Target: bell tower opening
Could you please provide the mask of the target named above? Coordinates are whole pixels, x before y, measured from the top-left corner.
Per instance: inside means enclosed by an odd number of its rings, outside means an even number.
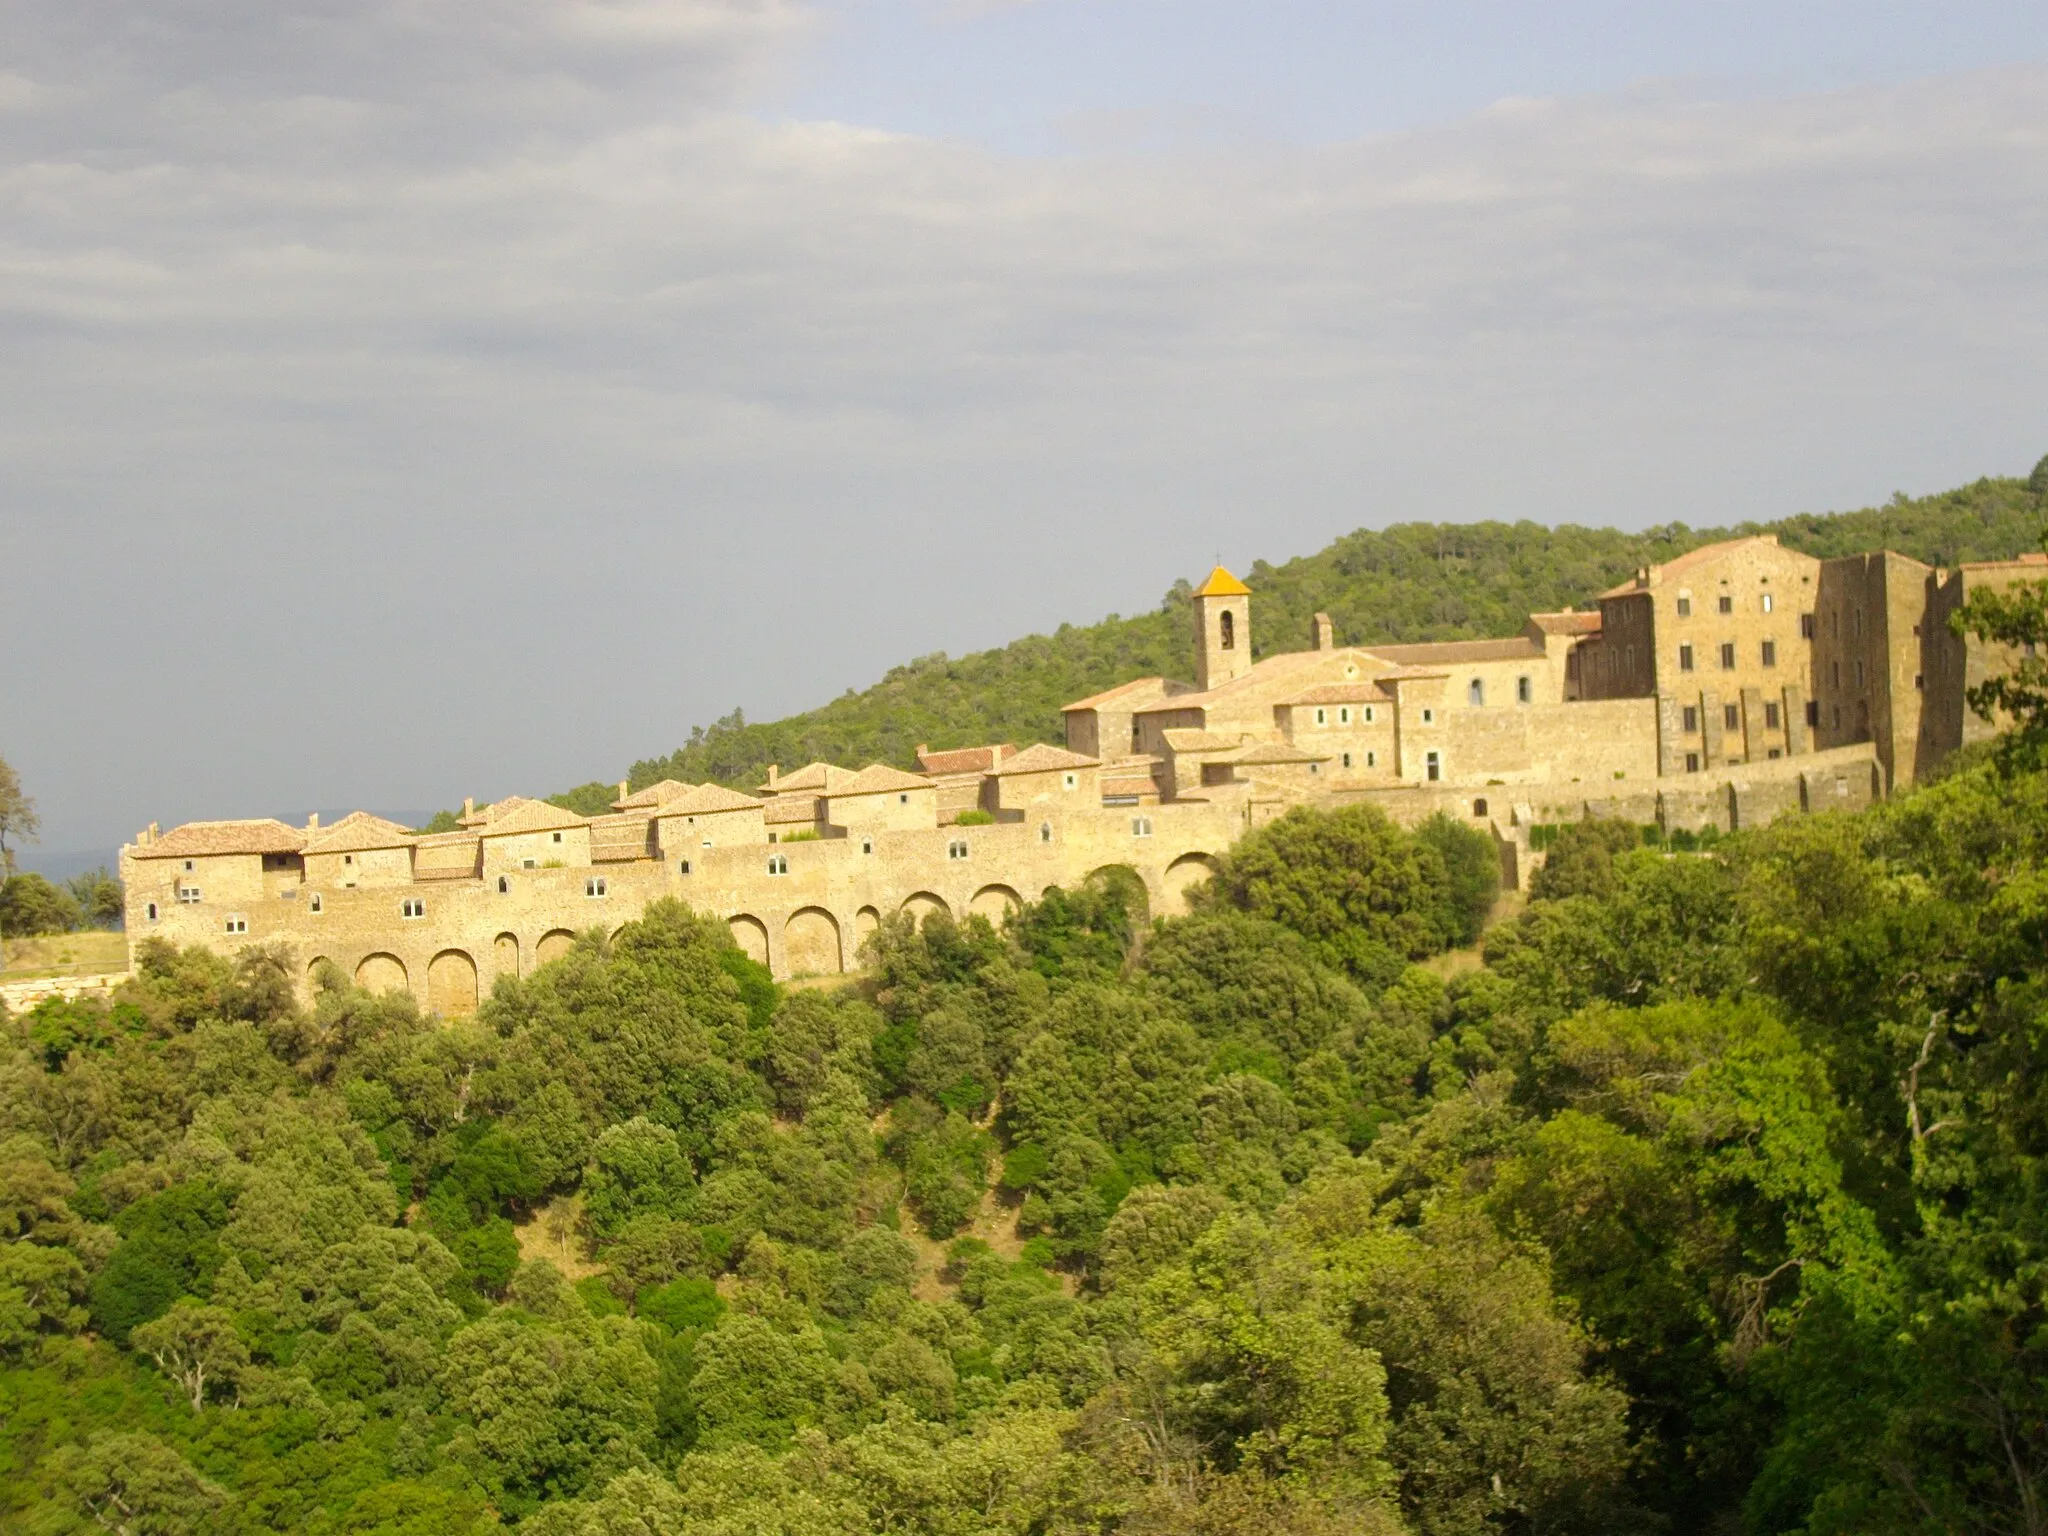
[[[1195,628],[1195,682],[1204,692],[1245,674],[1252,667],[1249,619],[1250,588],[1219,564],[1193,593]]]

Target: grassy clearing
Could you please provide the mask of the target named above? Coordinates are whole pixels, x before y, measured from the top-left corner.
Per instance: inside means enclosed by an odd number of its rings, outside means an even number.
[[[128,963],[126,935],[120,932],[88,931],[76,933],[7,940],[0,947],[0,977],[16,980],[46,976],[94,974],[126,970]]]

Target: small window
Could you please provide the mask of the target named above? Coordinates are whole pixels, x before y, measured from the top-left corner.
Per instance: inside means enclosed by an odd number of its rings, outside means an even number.
[[[1472,814],[1474,818],[1482,818],[1488,816],[1488,803],[1486,799],[1480,798],[1472,801]]]
[[[1314,712],[1315,725],[1322,726],[1327,724],[1327,710],[1321,707],[1317,707]]]
[[[1425,762],[1425,776],[1427,780],[1433,782],[1441,779],[1441,763],[1439,751],[1431,750],[1426,753]]]
[[[1774,595],[1769,592],[1764,592],[1761,596],[1761,608],[1764,613],[1771,613],[1774,609]]]
[[[1527,676],[1521,676],[1517,678],[1516,689],[1517,703],[1523,705],[1527,705],[1533,702],[1533,687],[1532,680]]]
[[[1842,728],[1842,712],[1840,704],[1835,704],[1832,709],[1831,723],[1833,728],[1838,731]]]
[[[1484,685],[1482,680],[1474,678],[1468,683],[1468,704],[1474,707],[1483,707],[1485,700]]]
[[[1816,628],[1815,615],[1811,613],[1801,614],[1800,621],[1801,638],[1810,641],[1815,637]]]
[[[770,856],[767,862],[766,869],[767,874],[771,876],[787,875],[788,865],[786,855],[778,855]]]
[[[498,893],[502,895],[509,894],[510,886],[508,876],[500,875],[497,881],[497,887]]]
[[[156,902],[148,902],[145,909],[147,920],[153,922],[159,920],[159,910]],[[317,898],[315,898],[316,904],[313,910],[317,910]]]
[[[1775,641],[1767,639],[1761,642],[1761,655],[1762,665],[1767,668],[1775,667],[1777,658]]]
[[[1370,724],[1374,723],[1376,718],[1376,712],[1374,706],[1367,705],[1364,710],[1364,719],[1365,723]]]
[[[908,805],[908,792],[903,792],[899,794],[899,804]]]
[[[1683,729],[1685,733],[1690,734],[1698,733],[1699,727],[1699,715],[1697,706],[1684,706],[1683,711]]]
[[[1737,705],[1724,705],[1723,712],[1724,729],[1731,732],[1739,730],[1741,725],[1740,711]]]
[[[872,838],[862,838],[861,851],[864,855],[872,855],[874,851],[874,843]]]
[[[344,854],[343,859],[344,865],[348,866],[352,866],[355,862],[353,854]]]
[[[1782,756],[1781,749],[1773,747],[1767,750],[1767,758],[1776,760]]]
[[[1831,661],[1830,666],[1830,682],[1833,689],[1838,691],[1841,686],[1841,670],[1839,661]]]
[[[779,834],[770,831],[767,836],[767,842],[771,845],[777,844],[779,840]]]
[[[947,858],[954,861],[964,860],[969,857],[969,846],[967,841],[963,839],[950,840],[947,846]]]
[[[1349,725],[1351,722],[1351,709],[1347,706],[1339,709],[1339,721],[1340,725]]]
[[[1859,658],[1854,661],[1855,681],[1857,688],[1862,689],[1865,684],[1865,665],[1863,659]]]
[[[1808,701],[1805,706],[1805,722],[1808,727],[1818,727],[1820,722],[1819,715],[1819,705],[1817,701]]]
[[[1733,670],[1736,666],[1736,648],[1733,642],[1725,642],[1720,647],[1720,663],[1723,670]]]
[[[1070,791],[1078,787],[1078,777],[1076,773],[1069,772],[1063,775],[1063,788]]]
[[[561,831],[556,831],[551,834],[551,840],[553,844],[561,844],[563,841],[563,835]]]
[[[201,889],[195,886],[180,886],[177,891],[177,899],[182,904],[199,904],[202,900]]]
[[[417,919],[424,918],[426,914],[426,905],[423,898],[404,898],[401,907],[402,917],[406,919]]]
[[[1852,612],[1852,632],[1855,637],[1861,637],[1863,633],[1863,609],[1858,605]]]
[[[1700,768],[1700,755],[1696,752],[1688,752],[1686,756],[1686,772],[1697,772]]]
[[[1369,768],[1376,766],[1376,751],[1369,750],[1366,754],[1366,766]]]
[[[1914,680],[1914,686],[1916,690],[1924,690],[1924,674],[1916,674]]]
[[[194,860],[187,859],[182,862],[183,871],[188,872],[193,872],[195,868]]]
[[[1346,752],[1341,755],[1341,764],[1344,769],[1350,769],[1353,765],[1352,753]]]
[[[1686,618],[1691,616],[1692,609],[1691,598],[1687,596],[1680,596],[1676,602],[1676,615],[1681,618]]]
[[[1132,835],[1137,838],[1149,838],[1152,834],[1152,824],[1149,817],[1132,817],[1131,826]]]
[[[1767,729],[1775,730],[1779,728],[1781,721],[1779,704],[1775,702],[1766,702],[1764,707],[1765,725]]]
[[[679,861],[678,869],[679,875],[688,876],[693,871],[690,859],[683,859]]]
[[[323,912],[324,908],[323,896],[317,892],[311,894],[309,898],[308,909],[311,914],[317,915]]]
[[[1695,668],[1693,647],[1689,644],[1682,644],[1679,648],[1679,667],[1682,672],[1692,672]]]
[[[586,898],[602,898],[608,896],[608,886],[607,879],[603,877],[591,877],[586,879]]]
[[[1837,776],[1835,783],[1835,792],[1838,797],[1846,797],[1848,793],[1848,783],[1845,776]]]
[[[1432,708],[1424,708],[1422,711],[1422,724],[1430,724],[1434,723],[1434,712]]]
[[[1309,772],[1313,775],[1319,774],[1320,764],[1312,760],[1309,765]]]
[[[249,929],[245,915],[228,915],[225,921],[225,932],[230,935],[245,935]]]
[[[1718,597],[1717,608],[1719,614],[1724,615],[1733,614],[1733,603],[1732,596],[1724,594]]]
[[[524,858],[521,862],[521,868],[524,870],[532,870],[537,868],[537,860],[530,858]]]
[[[1042,822],[1038,832],[1041,843],[1049,844],[1052,840],[1053,833],[1049,822]]]

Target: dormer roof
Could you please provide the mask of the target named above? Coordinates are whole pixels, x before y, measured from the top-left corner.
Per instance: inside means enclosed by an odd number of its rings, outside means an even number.
[[[763,802],[757,798],[714,784],[704,784],[686,795],[661,805],[659,815],[664,818],[680,815],[701,815],[763,809]]]
[[[1250,595],[1251,589],[1233,574],[1219,564],[1213,568],[1210,574],[1191,595],[1197,598],[1243,596]]]
[[[351,813],[309,839],[302,850],[308,855],[375,850],[412,846],[415,840],[411,830],[395,822],[360,811]]]
[[[990,776],[1006,776],[1094,768],[1098,766],[1098,759],[1041,743],[1029,747],[990,770]]]
[[[481,835],[486,838],[566,829],[587,826],[588,819],[568,810],[538,800],[512,797],[494,804],[492,819],[481,828]]]
[[[651,809],[683,796],[696,787],[683,781],[664,779],[614,801],[613,808],[622,812],[639,809]]]
[[[821,761],[815,761],[787,775],[780,775],[770,783],[760,786],[761,792],[771,795],[798,793],[814,795],[834,788],[855,777],[854,771]]]
[[[872,764],[845,781],[832,786],[826,793],[832,798],[869,794],[933,789],[932,780],[881,764]]]

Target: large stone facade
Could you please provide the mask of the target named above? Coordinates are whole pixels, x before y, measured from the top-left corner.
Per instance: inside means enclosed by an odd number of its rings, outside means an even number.
[[[444,1015],[469,1012],[499,976],[530,974],[590,929],[614,931],[664,896],[726,919],[738,943],[781,977],[851,970],[862,939],[895,912],[1000,915],[1110,865],[1134,869],[1159,913],[1172,913],[1237,837],[1297,804],[1374,803],[1407,824],[1442,811],[1492,831],[1511,882],[1527,878],[1531,826],[1594,812],[1685,828],[1754,826],[1784,812],[1864,805],[1990,729],[1963,709],[1964,688],[2007,660],[1949,636],[1945,620],[1977,587],[2048,577],[2040,557],[1939,571],[1889,553],[1820,562],[1759,536],[1702,548],[1602,595],[1598,611],[1540,614],[1506,640],[1344,647],[1318,614],[1306,649],[1252,660],[1252,592],[1220,567],[1194,594],[1193,683],[1137,678],[1065,710],[1067,745],[919,751],[920,772],[813,764],[744,794],[715,785],[621,786],[611,815],[590,818],[522,797],[466,809],[458,832],[422,835],[360,811],[329,827],[252,820],[147,829],[121,853],[130,935],[219,948],[285,944],[305,979],[329,961],[370,988],[407,990]]]

